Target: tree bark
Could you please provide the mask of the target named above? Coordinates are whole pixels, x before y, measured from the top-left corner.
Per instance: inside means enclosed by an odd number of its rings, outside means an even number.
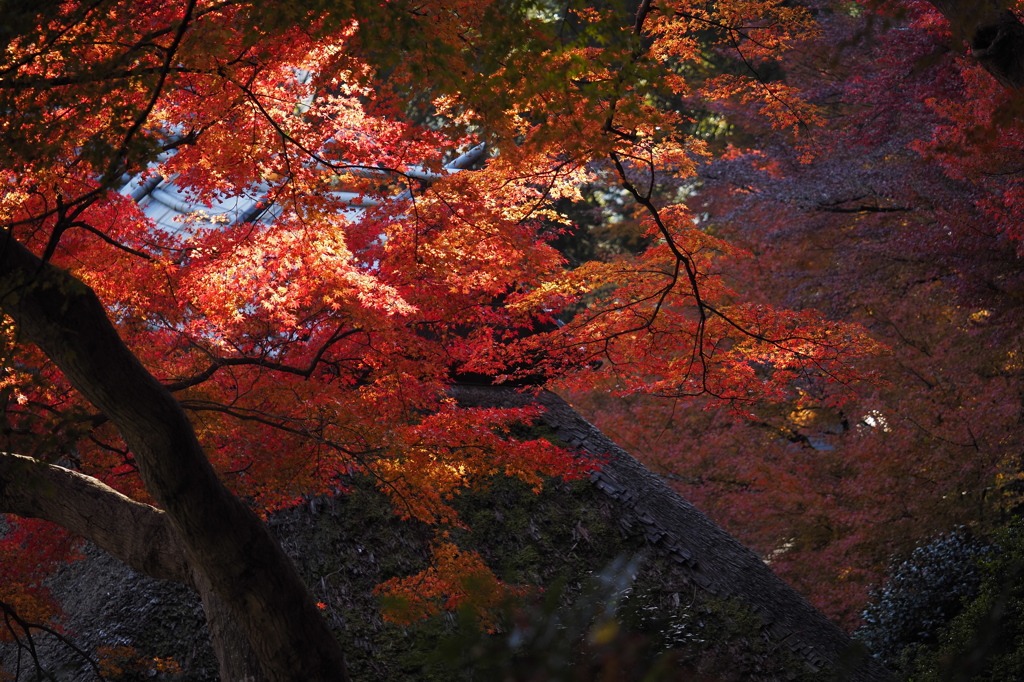
[[[849,637],[772,572],[760,557],[727,533],[670,488],[663,481],[585,420],[561,398],[547,391],[524,393],[511,388],[488,386],[455,386],[450,392],[460,405],[484,407],[517,407],[538,403],[546,409],[541,419],[561,440],[590,454],[608,458],[591,480],[628,518],[623,520],[641,528],[650,546],[657,552],[682,566],[696,586],[717,597],[738,599],[749,606],[762,620],[764,632],[774,641],[789,648],[814,670],[827,669],[837,674],[836,678],[860,682],[891,680],[892,676],[881,664],[866,654],[859,655]]]
[[[189,567],[180,542],[166,514],[157,508],[133,500],[91,477],[31,458],[0,452],[0,512],[50,521],[96,545],[137,571],[154,578],[185,583],[198,591],[203,603],[212,645],[219,661],[221,680],[233,682],[265,682],[258,659],[233,613],[215,593],[203,574]]]
[[[167,515],[189,565],[208,581],[210,592],[222,599],[246,635],[261,664],[263,675],[271,682],[347,681],[343,654],[291,562],[257,516],[223,486],[203,452],[185,412],[171,394],[142,365],[120,339],[94,292],[67,272],[39,259],[7,233],[0,244],[0,308],[16,322],[19,333],[40,348],[61,370],[74,387],[115,424],[134,456],[147,489]]]
[[[974,58],[1004,86],[1016,90],[1024,88],[1024,26],[1015,13],[1006,8],[1004,3],[988,0],[981,2],[966,0],[929,0],[931,4],[950,22],[955,37],[966,41]]]
[[[181,545],[165,513],[153,507],[131,499],[91,477],[31,458],[0,452],[0,512],[50,521],[95,544],[134,569],[155,578],[178,581],[194,586]]]
[[[233,682],[265,682],[267,678],[263,675],[259,660],[248,639],[245,632],[228,606],[212,589],[208,581],[200,574],[196,573],[193,577],[203,605],[212,647],[219,663],[220,680],[229,680]]]

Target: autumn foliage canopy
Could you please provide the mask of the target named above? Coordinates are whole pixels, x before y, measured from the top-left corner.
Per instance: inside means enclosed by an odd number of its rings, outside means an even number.
[[[892,410],[942,415],[963,398],[1004,407],[999,398],[916,355],[890,304],[931,306],[953,324],[987,334],[981,286],[1015,270],[1013,250],[1021,244],[1017,101],[966,55],[947,50],[949,25],[929,6],[725,0],[714,4],[668,0],[627,7],[477,0],[364,3],[124,2],[43,2],[5,23],[0,79],[3,248],[66,271],[96,295],[127,348],[185,409],[203,451],[224,485],[262,515],[307,496],[338,492],[339,476],[372,476],[399,514],[437,527],[434,567],[381,589],[423,597],[416,614],[456,605],[459,574],[489,574],[479,557],[452,544],[444,530],[461,524],[449,500],[501,473],[541,486],[544,476],[583,476],[592,464],[543,440],[518,441],[508,434],[535,411],[462,409],[445,396],[453,380],[545,385],[570,390],[635,423],[673,423],[612,407],[607,396],[655,396],[644,410],[689,410],[706,424],[677,430],[666,468],[694,443],[727,474],[705,475],[693,458],[674,473],[716,488],[704,498],[724,516],[748,514],[766,499],[774,505],[750,537],[767,553],[789,541],[839,554],[817,570],[849,574],[865,525],[891,524],[904,473],[891,453],[965,440],[967,432],[951,424],[914,430]],[[32,278],[1,272],[3,451],[73,468],[145,503],[166,506],[114,416],[97,407],[64,361],[21,328],[19,301]],[[48,617],[40,567],[59,563],[55,529],[11,520],[17,530],[3,539],[0,598],[32,619]],[[200,206],[257,193],[264,211],[233,221],[210,209],[185,214],[176,230],[157,229],[123,187],[166,178]],[[939,445],[915,475],[989,481],[1012,448],[993,429],[969,436],[983,467],[956,469],[962,451]],[[915,275],[894,265],[861,288],[861,271],[882,252],[913,258]],[[853,533],[786,527],[779,510],[855,529]],[[815,424],[837,439],[846,432],[842,447],[794,448]],[[886,363],[910,369],[929,390],[903,390]],[[991,364],[1020,371],[1003,338]],[[993,247],[1005,261],[995,275],[980,266]],[[892,291],[923,292],[920,305]]]
[[[774,569],[822,610],[848,627],[856,626],[871,587],[880,585],[891,556],[906,557],[914,544],[962,525],[983,534],[1020,507],[1021,324],[1020,91],[1003,86],[964,43],[965,26],[950,23],[932,4],[903,2],[824,8],[816,16],[819,33],[763,72],[798,90],[817,115],[796,138],[758,122],[747,104],[732,100],[711,105],[733,127],[718,134],[722,153],[699,169],[700,189],[687,203],[708,230],[757,256],[732,274],[739,289],[760,300],[795,309],[813,308],[834,319],[858,323],[889,350],[866,362],[882,381],[850,387],[813,381],[793,384],[788,399],[752,408],[754,419],[740,420],[727,411],[633,397],[616,401],[596,392],[580,398],[597,424],[657,471],[671,477],[682,494],[769,559]]]

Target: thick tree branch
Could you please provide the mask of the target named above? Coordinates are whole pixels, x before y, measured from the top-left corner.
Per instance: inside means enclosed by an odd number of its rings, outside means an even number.
[[[91,477],[28,457],[0,452],[0,512],[50,521],[97,545],[136,570],[154,578],[174,580],[188,584],[192,583],[182,547],[166,515],[158,509],[131,499]]]
[[[154,578],[178,581],[189,585],[200,593],[207,616],[211,640],[221,665],[221,675],[224,680],[263,680],[257,659],[242,628],[225,603],[215,594],[202,574],[188,566],[181,544],[166,514],[152,506],[135,501],[88,476],[31,458],[7,453],[0,453],[0,512],[48,520],[97,545],[135,570]],[[5,611],[30,638],[29,628],[40,629],[60,639],[93,665],[92,659],[63,636],[43,625],[21,621],[11,608]]]
[[[966,41],[970,47],[972,56],[1003,85],[1012,89],[1024,89],[1024,26],[1015,13],[1005,8],[1005,4],[994,0],[975,2],[971,0],[928,0],[949,21],[956,37]]]

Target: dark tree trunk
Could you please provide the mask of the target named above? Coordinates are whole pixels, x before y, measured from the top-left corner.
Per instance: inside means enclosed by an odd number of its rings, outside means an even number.
[[[144,368],[119,337],[94,292],[70,274],[38,259],[8,233],[0,245],[0,308],[17,322],[18,332],[41,349],[62,371],[72,385],[115,424],[134,456],[147,489],[167,515],[189,566],[208,581],[210,592],[220,598],[237,620],[260,661],[265,678],[272,682],[347,681],[342,651],[321,617],[310,594],[292,564],[257,516],[223,486],[205,455],[185,412],[172,395]]]
[[[966,42],[969,46],[973,57],[1004,86],[1013,89],[1024,89],[1024,26],[1015,13],[1007,9],[1004,3],[988,1],[976,2],[969,0],[929,0],[931,4],[950,22],[955,37]]]
[[[232,682],[265,682],[266,678],[263,674],[256,654],[249,642],[243,629],[228,607],[209,586],[201,575],[194,575],[206,616],[211,643],[219,663],[221,681],[228,680]]]

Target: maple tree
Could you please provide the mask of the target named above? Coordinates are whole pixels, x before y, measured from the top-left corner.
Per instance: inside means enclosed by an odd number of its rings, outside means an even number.
[[[830,38],[808,8],[777,2],[641,3],[635,9],[471,2],[251,5],[236,2],[132,3],[101,0],[23,7],[7,25],[0,74],[4,145],[0,303],[4,313],[4,455],[0,456],[0,501],[5,512],[51,520],[152,574],[191,583],[203,597],[226,678],[256,674],[268,679],[345,679],[343,657],[299,578],[257,517],[307,494],[333,493],[339,473],[372,475],[402,515],[438,526],[435,567],[381,589],[424,585],[422,612],[457,602],[454,574],[487,572],[479,558],[449,543],[443,529],[460,523],[448,500],[500,472],[541,486],[543,475],[583,476],[593,465],[543,440],[521,442],[509,437],[512,425],[535,418],[540,409],[459,408],[445,393],[459,376],[588,388],[612,375],[618,393],[700,398],[744,413],[808,387],[846,385],[866,375],[856,359],[882,350],[857,323],[834,321],[802,304],[790,309],[748,296],[749,256],[682,202],[701,162],[716,151],[692,130],[691,107],[725,108],[735,120],[762,119],[793,150],[779,160],[797,168],[822,155],[785,137],[804,126],[828,124],[814,89],[798,80],[766,82],[753,67]],[[612,188],[630,205],[641,248],[569,264],[553,244],[573,228],[558,205],[581,200],[584,186]],[[212,207],[186,216],[177,230],[157,229],[121,188],[133,176],[143,183],[170,177],[185,195]],[[47,608],[38,578],[17,568],[0,599],[41,619]],[[266,212],[231,222],[211,204],[245,193],[261,192]],[[37,554],[46,532],[18,524],[5,546],[29,545],[32,571],[61,559]],[[819,409],[839,411],[847,394],[834,390]],[[708,69],[708,61],[725,58],[750,69]],[[976,180],[994,203],[1006,197]],[[725,167],[748,160],[727,153]],[[991,87],[978,101],[997,103]],[[459,157],[472,169],[454,172]]]
[[[754,420],[739,420],[721,410],[700,411],[637,397],[625,406],[599,393],[579,396],[578,402],[603,430],[672,480],[680,492],[769,559],[774,569],[824,611],[850,627],[856,625],[871,585],[881,582],[891,554],[908,554],[916,542],[964,523],[985,533],[1019,507],[1020,435],[1020,100],[1011,75],[996,73],[967,26],[948,22],[950,3],[902,3],[825,6],[818,18],[823,33],[775,66],[815,107],[820,119],[801,141],[761,125],[739,102],[720,103],[717,110],[736,127],[719,143],[735,145],[700,170],[701,186],[689,203],[710,231],[757,255],[747,268],[734,271],[740,290],[758,292],[765,301],[795,309],[810,308],[861,325],[892,351],[867,363],[884,382],[860,387],[839,406],[837,387],[809,381],[798,385],[787,402],[754,408]],[[999,9],[1011,35],[1018,15]]]

